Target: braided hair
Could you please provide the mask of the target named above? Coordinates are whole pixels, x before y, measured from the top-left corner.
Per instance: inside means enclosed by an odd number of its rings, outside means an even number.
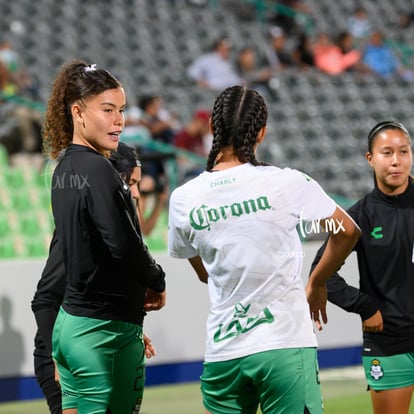
[[[266,126],[268,113],[266,104],[263,98],[257,91],[239,85],[226,88],[216,99],[213,107],[212,116],[212,125],[213,139],[212,146],[207,161],[207,171],[211,171],[214,167],[218,155],[221,149],[227,146],[232,146],[236,155],[240,162],[245,163],[249,162],[253,165],[267,165],[266,163],[260,162],[256,159],[255,152],[255,147],[258,134],[262,128]]]

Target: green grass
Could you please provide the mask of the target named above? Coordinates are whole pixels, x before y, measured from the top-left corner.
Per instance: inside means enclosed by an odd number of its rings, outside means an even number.
[[[366,384],[360,368],[322,372],[321,377],[325,409],[325,414],[372,414],[369,392],[366,391]],[[169,413],[192,414],[204,414],[205,412],[202,406],[199,383],[188,383],[187,384],[147,387],[145,391],[141,414],[162,414]],[[35,401],[8,403],[0,404],[0,414],[47,414],[47,408],[44,400],[33,400]],[[410,409],[410,414],[414,414],[414,406]]]

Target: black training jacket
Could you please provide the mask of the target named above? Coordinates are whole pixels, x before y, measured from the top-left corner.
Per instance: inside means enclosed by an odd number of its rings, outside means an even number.
[[[101,319],[110,319],[142,324],[144,313],[143,309],[146,287],[161,293],[165,288],[165,274],[161,267],[154,261],[142,239],[135,207],[132,201],[128,185],[121,180],[117,172],[108,159],[92,149],[84,146],[72,144],[67,149],[63,157],[55,169],[52,180],[52,206],[57,236],[61,242],[63,257],[67,275],[67,286],[62,306],[70,314]]]
[[[340,275],[334,274],[327,282],[328,300],[347,311],[358,313],[363,321],[374,315],[377,310],[381,311],[385,329],[380,333],[363,332],[363,355],[372,355],[385,356],[414,351],[414,185],[411,181],[406,191],[398,196],[387,196],[376,188],[350,208],[348,212],[361,228],[362,234],[354,249],[357,254],[359,273],[359,289],[348,285]],[[312,270],[321,257],[324,246],[319,249],[312,265]]]
[[[61,247],[60,243],[56,236],[56,232],[54,232],[49,249],[49,255],[37,286],[31,305],[33,312],[35,312],[40,309],[51,307],[57,309],[60,307],[64,294],[66,282],[66,274],[62,256]]]

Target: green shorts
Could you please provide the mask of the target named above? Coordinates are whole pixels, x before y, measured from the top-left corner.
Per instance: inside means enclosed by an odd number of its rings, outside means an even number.
[[[414,384],[414,352],[410,352],[408,353],[398,354],[390,356],[363,356],[363,365],[369,389],[376,390],[376,391],[407,387]]]
[[[60,376],[60,381],[62,392],[62,409],[77,408],[79,414],[105,414],[109,407],[111,414],[133,414],[138,413],[142,401],[145,378],[145,360],[142,327],[136,324],[119,321],[109,321],[85,317],[74,316],[67,313],[61,307],[55,323],[52,340],[53,344],[53,357],[56,362]]]
[[[323,404],[320,383],[316,348],[293,348],[267,351],[236,359],[220,362],[205,362],[203,373],[201,377],[201,388],[205,408],[213,414],[254,414],[260,405],[263,414],[304,414],[305,406],[310,414],[323,414]]]

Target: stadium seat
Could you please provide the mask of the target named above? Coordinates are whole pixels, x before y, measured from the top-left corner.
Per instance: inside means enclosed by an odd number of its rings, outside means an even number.
[[[16,255],[16,248],[15,250],[13,239],[10,237],[1,237],[0,240],[0,259],[7,259],[14,258]]]
[[[12,227],[9,221],[9,217],[7,213],[5,212],[0,212],[0,238],[6,237],[11,234],[12,228]]]
[[[48,246],[47,241],[43,235],[36,237],[31,236],[24,238],[24,254],[29,257],[45,257],[48,253]]]

